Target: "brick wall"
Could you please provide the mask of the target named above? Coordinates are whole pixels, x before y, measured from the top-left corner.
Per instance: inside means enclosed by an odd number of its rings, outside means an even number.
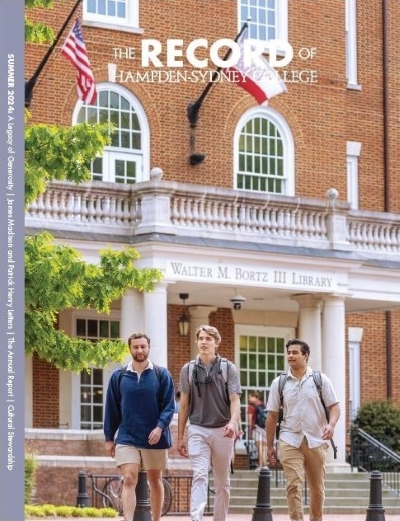
[[[35,500],[38,504],[71,505],[76,505],[78,492],[79,474],[82,468],[76,467],[45,467],[40,466],[37,470],[36,475]],[[99,472],[99,468],[93,467],[94,468],[86,467],[84,470],[87,476],[86,485],[87,483],[87,491],[92,504],[91,483],[90,474],[104,473],[105,474],[117,474],[115,466],[103,469]]]
[[[33,409],[33,427],[58,428],[59,424],[59,370],[44,360],[39,358],[34,352],[32,362],[32,391],[35,398]]]
[[[399,336],[400,315],[399,311],[391,311],[391,327],[387,331],[387,314],[383,312],[356,314],[347,315],[347,326],[358,327],[363,328],[364,331],[361,346],[361,399],[362,403],[374,400],[392,399],[395,404],[400,405],[399,372],[400,368],[400,364],[398,355],[400,351]],[[387,349],[387,333],[391,338],[392,348],[392,352],[389,360]],[[391,388],[387,387],[391,381]]]
[[[397,309],[390,312],[391,326],[390,331],[390,335],[392,347],[392,350],[389,363],[388,364],[391,371],[392,397],[393,401],[397,404],[400,405],[400,333],[400,310]]]
[[[74,440],[72,435],[67,432],[69,431],[59,430],[53,433],[54,439],[49,438],[49,435],[38,434],[37,439],[26,439],[25,446],[27,451],[36,455],[52,455],[75,456],[79,455],[84,456],[105,456],[104,445],[104,440],[102,434],[100,439],[78,439]],[[79,438],[82,438],[82,434]],[[45,436],[42,438],[39,436]]]
[[[167,309],[168,331],[168,368],[171,373],[175,384],[175,388],[178,389],[180,369],[186,362],[190,360],[190,336],[184,337],[180,336],[178,329],[178,321],[182,313],[182,306],[168,305]]]

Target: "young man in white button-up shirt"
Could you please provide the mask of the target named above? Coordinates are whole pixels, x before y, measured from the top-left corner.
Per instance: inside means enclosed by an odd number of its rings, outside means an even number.
[[[302,340],[294,339],[286,343],[287,357],[289,368],[283,391],[283,418],[281,424],[278,444],[279,456],[287,483],[287,497],[290,521],[303,521],[302,491],[305,474],[310,491],[310,521],[322,521],[323,506],[325,494],[325,462],[329,443],[333,436],[335,426],[340,416],[340,409],[337,397],[329,378],[322,373],[322,397],[329,414],[328,422],[313,376],[312,370],[307,364],[310,353],[310,347]],[[268,459],[270,465],[275,466],[277,458],[274,445],[276,428],[281,402],[279,387],[279,376],[272,383],[268,400],[266,426]]]

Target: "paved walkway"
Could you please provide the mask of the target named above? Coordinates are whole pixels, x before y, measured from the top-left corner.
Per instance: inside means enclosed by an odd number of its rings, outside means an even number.
[[[349,515],[343,514],[325,514],[322,521],[366,521],[367,511],[363,514],[353,514]],[[29,518],[29,521],[40,521],[52,519],[54,521],[88,521],[88,518],[68,518],[60,517],[54,518]],[[233,514],[228,517],[228,521],[252,521],[252,513],[248,514]],[[172,515],[168,515],[162,518],[162,521],[179,521],[188,520],[189,516],[182,515],[178,516]],[[289,521],[288,515],[284,514],[274,514],[272,510],[271,516],[273,521]],[[391,515],[383,514],[384,517],[379,516],[379,521],[399,521],[400,519],[399,515]],[[373,521],[378,521],[377,513],[373,512]],[[204,517],[204,521],[208,520],[212,521],[212,516],[208,515]],[[111,521],[113,519],[117,521],[122,521],[121,516],[116,518],[107,518]],[[271,521],[271,518],[266,516],[263,521]],[[306,515],[303,521],[309,521],[308,515]],[[103,521],[107,521],[108,520],[103,518]]]

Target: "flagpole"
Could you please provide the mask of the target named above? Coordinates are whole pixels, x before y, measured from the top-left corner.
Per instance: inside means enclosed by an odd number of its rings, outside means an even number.
[[[212,86],[219,73],[223,67],[219,66],[214,72],[211,79],[206,86],[202,93],[197,100],[193,103],[189,103],[187,111],[187,115],[191,126],[193,128],[196,126],[198,118],[198,113],[201,107],[204,100]],[[236,42],[248,27],[248,23],[246,21],[242,27],[240,31],[235,38],[233,42]],[[223,61],[226,61],[231,53],[231,49],[229,49],[223,59]]]
[[[81,1],[82,0],[77,0],[74,6],[68,16],[45,55],[32,77],[27,81],[25,83],[25,107],[28,108],[32,99],[33,94],[33,90],[36,84],[38,78],[41,72],[58,42]]]

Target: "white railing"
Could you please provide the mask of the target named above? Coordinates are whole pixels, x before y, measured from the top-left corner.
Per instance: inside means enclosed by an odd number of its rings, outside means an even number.
[[[260,243],[353,251],[363,251],[383,258],[396,257],[400,252],[400,216],[395,214],[350,210],[346,203],[337,202],[333,209],[326,200],[289,197],[267,194],[257,194],[206,186],[155,180],[128,186],[119,184],[94,182],[78,185],[66,182],[52,182],[46,192],[30,205],[26,214],[26,226],[30,228],[43,228],[51,230],[71,230],[81,233],[116,234],[123,237],[154,232]]]
[[[257,202],[243,200],[239,202],[234,197],[218,200],[199,198],[185,194],[172,196],[171,220],[175,227],[182,229],[190,228],[200,230],[218,231],[248,234],[255,236],[259,239],[260,235],[264,237],[284,237],[293,239],[304,238],[320,241],[327,241],[327,234],[325,218],[326,214],[325,210],[291,207],[287,204],[280,206],[271,202],[270,206],[261,201]]]
[[[53,229],[66,229],[77,228],[83,230],[82,225],[93,230],[97,228],[103,232],[107,230],[112,233],[114,228],[131,233],[136,222],[140,221],[140,201],[132,196],[131,186],[113,184],[106,186],[102,183],[93,183],[89,185],[76,185],[64,182],[55,182],[50,184],[45,193],[39,196],[37,200],[29,206],[26,216],[26,224],[34,227],[38,226]]]
[[[355,214],[353,212],[347,217],[348,227],[348,241],[356,250],[370,251],[388,253],[400,253],[400,215],[378,213],[364,212],[360,211]]]

